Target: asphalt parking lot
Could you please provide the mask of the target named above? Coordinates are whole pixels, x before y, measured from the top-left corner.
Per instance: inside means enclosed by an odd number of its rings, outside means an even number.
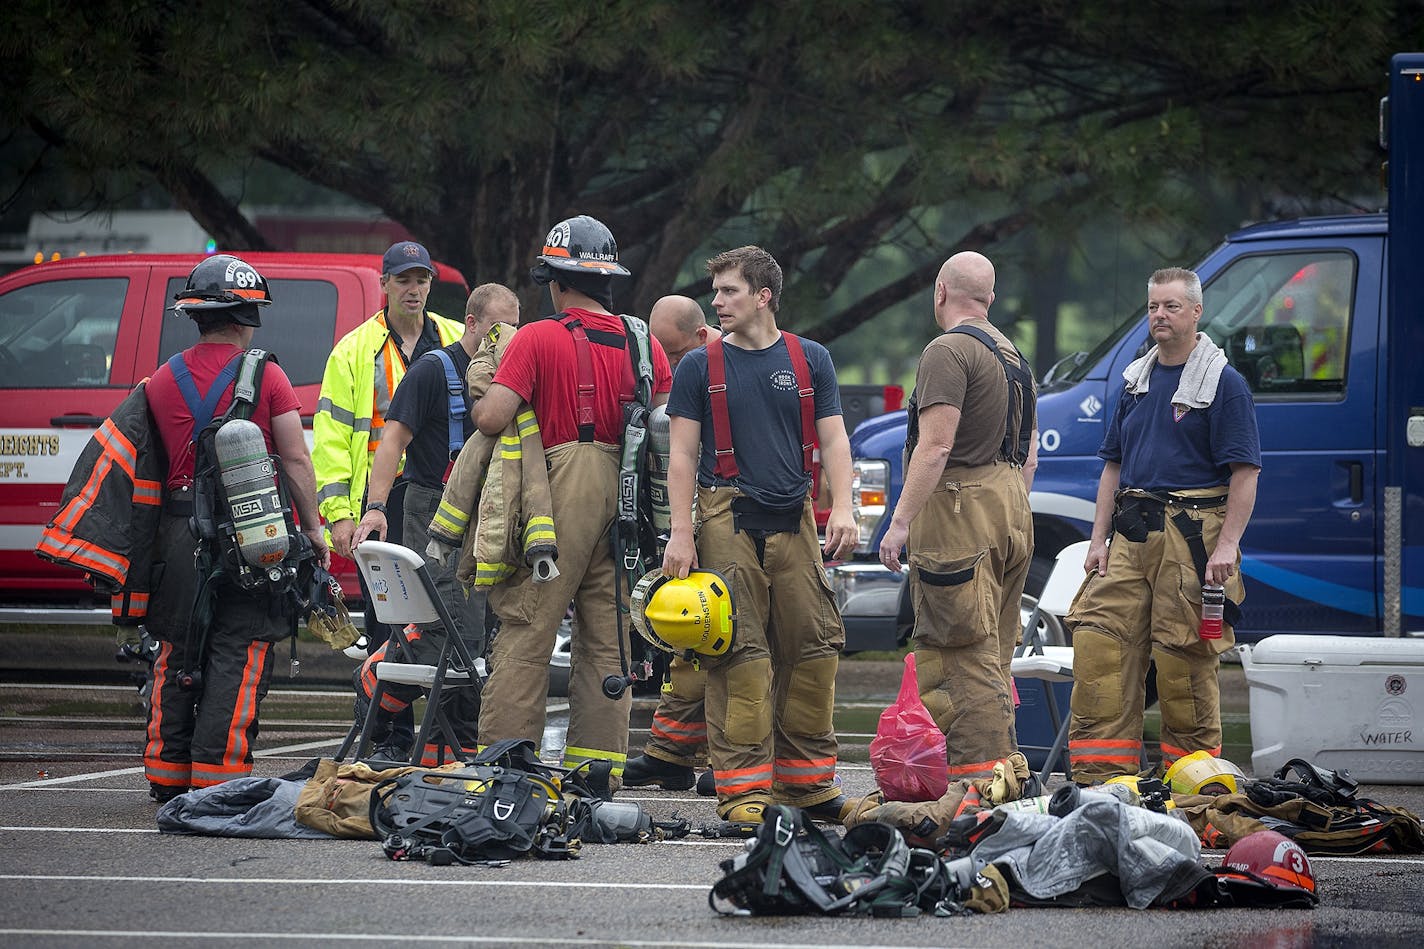
[[[390,863],[375,842],[266,840],[160,836],[141,770],[141,709],[128,686],[20,683],[7,674],[0,684],[0,783],[6,806],[0,825],[0,939],[6,945],[211,945],[239,941],[291,945],[444,943],[505,946],[836,947],[999,945],[1307,946],[1417,946],[1424,943],[1424,855],[1313,859],[1322,902],[1316,910],[1140,912],[1123,909],[1016,909],[995,917],[895,919],[723,918],[707,907],[708,890],[741,843],[697,838],[641,845],[587,845],[577,861],[520,860],[499,868]],[[345,731],[344,693],[310,687],[275,691],[265,706],[257,774],[281,775],[335,749]],[[846,661],[838,681],[838,726],[845,747],[840,775],[848,793],[864,793],[874,786],[864,750],[877,712],[895,694],[898,664]],[[687,792],[633,790],[619,794],[661,818],[677,813],[698,824],[715,819],[711,801]],[[1361,793],[1424,814],[1424,787],[1372,786]],[[1238,666],[1223,672],[1228,709],[1245,699]],[[652,701],[638,702],[633,744],[643,741]],[[549,741],[556,741],[565,706],[551,698]],[[1214,866],[1222,854],[1206,851],[1202,862]]]

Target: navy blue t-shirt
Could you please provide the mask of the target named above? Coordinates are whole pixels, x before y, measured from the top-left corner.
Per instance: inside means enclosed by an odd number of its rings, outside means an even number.
[[[1146,394],[1134,395],[1125,387],[1098,454],[1103,460],[1121,463],[1120,486],[1156,492],[1215,487],[1229,483],[1232,462],[1261,466],[1260,442],[1252,396],[1245,380],[1232,366],[1224,367],[1213,403],[1204,409],[1187,409],[1171,403],[1185,366],[1153,366]]]
[[[405,465],[401,478],[431,488],[441,488],[450,462],[449,437],[450,400],[444,363],[432,352],[414,360],[394,393],[385,419],[402,423],[414,433],[405,455]],[[452,358],[461,389],[471,359],[458,340],[443,349]],[[462,414],[462,443],[473,434],[474,428],[468,410],[468,396],[466,392],[466,409]]]
[[[800,398],[784,337],[765,350],[748,350],[723,342],[728,411],[735,459],[741,474],[734,483],[762,506],[788,508],[802,503],[811,484],[803,465]],[[704,486],[729,484],[715,475],[715,439],[708,383],[706,350],[702,347],[687,354],[677,366],[667,407],[668,414],[700,421],[702,449],[698,469],[698,483]],[[842,415],[834,366],[827,350],[816,342],[802,338],[802,346],[812,376],[816,419]]]

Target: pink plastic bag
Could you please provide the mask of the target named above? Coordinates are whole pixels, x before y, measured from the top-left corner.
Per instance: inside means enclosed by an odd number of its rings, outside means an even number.
[[[919,696],[914,653],[905,656],[905,669],[898,698],[881,714],[876,735],[870,745],[870,759],[878,785],[887,800],[909,802],[938,800],[948,789],[946,741]]]

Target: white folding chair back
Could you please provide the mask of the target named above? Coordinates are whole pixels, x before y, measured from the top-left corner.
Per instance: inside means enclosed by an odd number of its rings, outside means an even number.
[[[367,539],[354,549],[354,557],[366,584],[377,620],[391,627],[393,640],[406,645],[404,630],[410,624],[425,626],[438,624],[447,635],[437,664],[381,661],[372,666],[377,682],[376,693],[371,697],[365,721],[354,723],[335,758],[340,762],[355,741],[355,758],[364,755],[374,719],[386,682],[417,686],[429,692],[426,709],[409,762],[416,765],[433,723],[439,722],[443,736],[456,734],[439,707],[440,692],[446,687],[480,687],[486,674],[483,658],[470,657],[444,604],[440,599],[421,554],[401,545]],[[459,665],[451,666],[452,654],[459,659]]]
[[[366,581],[377,620],[384,624],[403,627],[409,624],[428,624],[442,621],[440,613],[420,575],[424,563],[423,556],[401,545],[367,539],[354,549],[357,565]]]
[[[1061,550],[1056,557],[1054,567],[1038,599],[1039,608],[1044,612],[1060,617],[1066,616],[1078,591],[1081,587],[1085,576],[1083,565],[1090,543],[1089,541],[1081,541],[1069,545]]]

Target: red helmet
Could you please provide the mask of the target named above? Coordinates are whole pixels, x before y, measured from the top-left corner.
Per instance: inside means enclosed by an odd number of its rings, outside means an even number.
[[[1218,878],[1224,881],[1232,880],[1249,881],[1288,894],[1307,898],[1309,905],[1314,905],[1317,900],[1315,879],[1306,853],[1296,842],[1275,831],[1261,830],[1250,834],[1238,841],[1227,851],[1222,866],[1217,872]]]

